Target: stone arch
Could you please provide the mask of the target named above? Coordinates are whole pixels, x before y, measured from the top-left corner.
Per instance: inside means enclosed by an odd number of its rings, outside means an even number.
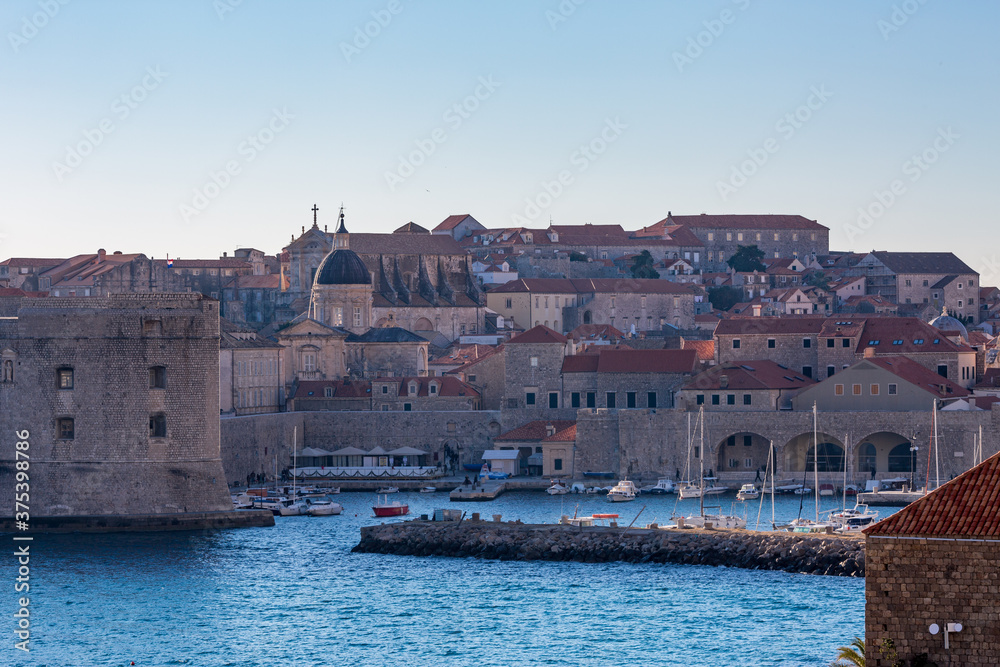
[[[909,454],[910,438],[892,431],[878,431],[860,439],[854,459],[856,466],[856,471],[859,476],[868,476],[874,480],[876,474],[889,472],[890,466],[890,453],[905,445],[905,459],[907,463],[904,470],[895,471],[910,473],[910,464]],[[895,467],[902,465],[897,453],[893,462]]]
[[[434,325],[428,318],[422,317],[415,322],[414,327],[414,331],[430,331],[434,330]]]
[[[888,463],[887,470],[891,473],[909,473],[914,472],[915,466],[915,452],[911,451],[911,443],[907,441],[897,445],[890,450],[888,456]]]
[[[804,472],[814,470],[814,435],[811,431],[793,437],[783,446],[784,468],[785,472]],[[820,473],[830,474],[837,473],[842,475],[844,471],[846,447],[842,439],[820,431],[817,435],[819,456],[816,463]]]
[[[583,314],[583,323],[586,324],[592,324],[592,313],[590,310],[586,310]]]
[[[760,470],[763,477],[763,471],[767,464],[767,459],[771,440],[757,433],[748,431],[733,432],[716,443],[714,457],[706,457],[706,466],[709,461],[714,461],[716,475],[721,477],[728,473],[739,473],[741,477]]]
[[[375,324],[375,328],[384,328],[389,326],[389,319],[386,317],[380,317]]]

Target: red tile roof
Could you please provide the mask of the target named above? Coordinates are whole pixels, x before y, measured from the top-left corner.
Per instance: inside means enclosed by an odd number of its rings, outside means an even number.
[[[429,365],[459,365],[474,361],[494,352],[497,347],[481,344],[468,344],[456,346],[444,354],[429,361]]]
[[[542,442],[573,442],[576,440],[577,430],[577,426],[575,422],[572,425],[561,430],[557,429],[555,433],[542,439]]]
[[[682,390],[723,390],[800,389],[815,385],[816,381],[769,360],[751,360],[736,363],[730,362],[715,366],[699,374],[683,386]],[[722,387],[722,377],[726,378],[726,387]]]
[[[576,341],[580,341],[584,339],[607,338],[617,339],[624,338],[624,334],[613,326],[606,324],[584,324],[577,327],[569,333],[569,337]]]
[[[682,349],[687,350],[695,350],[700,361],[710,361],[714,360],[715,352],[715,340],[683,340]]]
[[[1000,387],[1000,369],[996,368],[987,368],[977,384],[974,386],[977,388],[995,388]]]
[[[694,350],[662,349],[640,349],[638,350],[602,350],[598,352],[599,361],[597,371],[601,373],[693,373],[698,365],[698,355]]]
[[[564,336],[553,330],[543,325],[538,325],[507,341],[507,344],[514,344],[523,343],[527,344],[548,343],[566,343],[568,339]]]
[[[60,259],[46,258],[10,258],[0,262],[0,266],[8,265],[9,266],[29,266],[50,267],[55,266],[65,261],[65,258]]]
[[[558,294],[602,293],[686,294],[693,294],[691,286],[658,279],[518,279],[493,289],[490,293],[520,293],[524,292]]]
[[[224,258],[220,259],[172,259],[172,269],[199,268],[214,268],[218,269],[233,268],[252,269],[252,265],[248,260],[229,258]],[[154,260],[154,264],[161,266],[167,266],[167,260]]]
[[[939,398],[952,398],[970,396],[971,392],[952,381],[939,375],[935,372],[904,356],[881,356],[877,357],[869,357],[863,360],[870,362],[890,372],[908,382]]]
[[[34,291],[25,291],[19,288],[0,288],[0,297],[30,297],[34,298],[47,297],[49,293]]]
[[[864,530],[867,536],[892,536],[993,539],[1000,537],[1000,452],[982,463],[901,510]]]
[[[735,214],[715,215],[693,215],[671,216],[655,224],[665,224],[683,225],[693,228],[727,229],[794,230],[828,230],[828,228],[800,215],[786,215],[774,214],[756,215],[752,214],[744,215]]]
[[[536,420],[528,423],[505,433],[495,438],[495,441],[522,441],[535,440],[540,441],[549,438],[556,437],[547,435],[547,427],[554,427],[556,436],[568,429],[572,428],[575,436],[576,421],[572,420]]]
[[[480,397],[479,391],[452,375],[447,375],[440,377],[429,377],[425,376],[390,378],[377,378],[372,382],[392,382],[398,385],[398,395],[402,397],[430,397],[429,387],[432,382],[438,383],[438,389],[437,396],[446,397]],[[417,382],[417,391],[413,395],[409,391],[411,382]]]
[[[471,215],[467,214],[460,214],[458,215],[453,215],[449,216],[435,227],[433,231],[448,231],[452,230],[460,224],[460,223]]]
[[[298,382],[293,399],[314,398],[332,398],[325,396],[325,390],[328,386],[333,389],[333,398],[367,398],[371,391],[371,382],[363,380],[353,380],[345,384],[343,380],[306,380]]]

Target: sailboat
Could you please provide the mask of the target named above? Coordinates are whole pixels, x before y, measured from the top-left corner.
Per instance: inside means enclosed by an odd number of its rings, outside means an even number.
[[[298,498],[296,493],[297,465],[297,427],[293,427],[293,463],[292,474],[293,478],[292,485],[291,500],[287,503],[278,508],[280,516],[293,516],[307,514],[309,509],[309,503]]]
[[[793,532],[803,532],[807,533],[820,532],[825,533],[839,527],[839,523],[821,523],[819,515],[819,493],[815,495],[815,521],[801,517],[802,504],[800,500],[800,515],[784,528]],[[814,401],[813,409],[814,425],[814,445],[813,449],[814,455],[814,484],[818,490],[819,485],[818,474],[818,460],[819,456],[818,445],[818,412],[817,405]]]
[[[689,481],[679,481],[677,489],[678,499],[690,499],[702,497],[702,486],[696,485]],[[692,440],[690,413],[688,413],[688,436],[687,459],[685,473],[685,480],[690,480]]]
[[[718,505],[719,514],[711,515],[705,514],[704,493],[705,478],[704,473],[704,460],[705,456],[704,441],[704,408],[700,409],[699,416],[699,432],[700,442],[699,459],[701,471],[700,502],[700,511],[698,515],[684,516],[676,518],[676,524],[677,528],[689,527],[703,528],[707,526],[726,529],[745,528],[746,524],[745,518],[733,515],[724,515]]]

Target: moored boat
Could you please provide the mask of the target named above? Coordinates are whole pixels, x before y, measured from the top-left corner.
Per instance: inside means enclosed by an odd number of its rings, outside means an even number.
[[[425,486],[420,488],[420,493],[435,493],[437,490],[437,488],[433,486]]]
[[[383,517],[402,516],[408,514],[408,505],[404,504],[399,501],[394,501],[390,504],[386,496],[381,501],[377,501],[373,508],[374,513],[376,517]]]
[[[737,494],[737,500],[744,501],[756,499],[760,497],[760,492],[753,483],[742,485]]]
[[[334,502],[329,498],[316,498],[309,501],[308,509],[305,513],[311,516],[323,516],[338,515],[342,513],[343,509],[339,503]]]
[[[608,500],[612,502],[624,502],[636,500],[637,490],[634,483],[628,479],[623,479],[608,492]]]
[[[557,480],[553,480],[551,485],[545,491],[550,495],[564,495],[569,493],[570,488],[561,482]]]
[[[384,495],[389,494],[398,493],[399,491],[398,487],[390,486],[381,487],[376,490],[376,493]]]

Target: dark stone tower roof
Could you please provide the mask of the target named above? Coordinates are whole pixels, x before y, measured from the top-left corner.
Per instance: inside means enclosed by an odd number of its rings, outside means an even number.
[[[358,254],[349,249],[342,248],[333,251],[324,258],[316,273],[315,284],[320,285],[371,285],[371,276],[366,266]]]

